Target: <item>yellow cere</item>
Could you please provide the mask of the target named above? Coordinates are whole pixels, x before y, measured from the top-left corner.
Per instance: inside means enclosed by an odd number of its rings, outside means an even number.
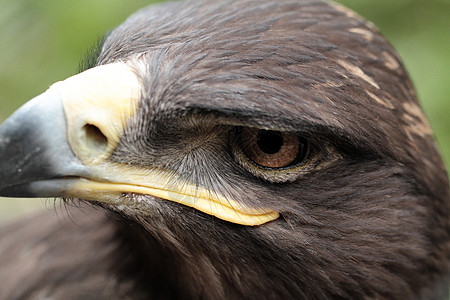
[[[131,68],[123,63],[114,63],[93,68],[60,82],[53,84],[50,89],[55,90],[57,89],[61,96],[68,127],[68,139],[73,151],[83,163],[93,162],[105,159],[116,146],[127,122],[134,113],[141,93],[141,84],[138,78]],[[83,129],[84,125],[91,125],[97,127],[107,139],[106,149],[100,155],[86,149],[86,144],[83,137],[85,133]]]

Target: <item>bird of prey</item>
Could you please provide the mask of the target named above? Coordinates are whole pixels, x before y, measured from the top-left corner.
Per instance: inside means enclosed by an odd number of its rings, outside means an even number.
[[[91,53],[82,72],[54,85],[16,111],[0,128],[0,195],[14,197],[62,197],[70,214],[59,218],[48,212],[0,228],[0,299],[447,299],[450,255],[450,207],[448,179],[429,126],[419,106],[412,85],[398,55],[370,23],[339,5],[319,0],[212,0],[163,3],[140,10],[108,34]]]

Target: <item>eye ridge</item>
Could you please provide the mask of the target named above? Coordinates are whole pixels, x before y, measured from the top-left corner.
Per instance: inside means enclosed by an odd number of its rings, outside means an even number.
[[[239,131],[239,142],[241,150],[249,162],[260,169],[267,170],[275,170],[279,171],[291,169],[303,163],[309,154],[309,144],[307,139],[294,133],[243,127]]]

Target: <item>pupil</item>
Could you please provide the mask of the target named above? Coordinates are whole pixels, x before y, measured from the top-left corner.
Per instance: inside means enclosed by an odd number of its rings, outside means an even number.
[[[281,133],[276,131],[262,130],[261,129],[258,133],[257,138],[257,142],[258,146],[261,150],[262,151],[267,154],[274,154],[278,152],[279,152],[283,145],[283,137]]]

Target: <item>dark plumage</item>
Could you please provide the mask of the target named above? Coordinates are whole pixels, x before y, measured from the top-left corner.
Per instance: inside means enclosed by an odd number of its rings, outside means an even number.
[[[445,299],[448,293],[450,250],[450,195],[447,176],[428,124],[417,102],[414,89],[396,53],[369,23],[340,6],[317,0],[243,0],[164,3],[139,11],[105,37],[94,58],[87,59],[87,68],[123,62],[139,80],[137,108],[119,115],[123,126],[107,132],[109,119],[102,123],[100,113],[80,126],[89,150],[81,150],[71,134],[78,117],[71,116],[68,96],[64,94],[69,83],[58,85],[39,97],[63,99],[50,112],[57,115],[50,126],[58,135],[40,132],[31,140],[25,140],[41,121],[39,104],[18,112],[0,128],[0,194],[8,196],[65,196],[70,217],[56,217],[50,212],[6,226],[0,230],[0,299],[166,299],[170,298],[203,299]],[[149,185],[148,173],[168,181],[155,189],[173,191],[185,197],[190,186],[195,188],[193,205],[168,196],[129,189]],[[71,184],[99,182],[120,187],[112,192],[97,192]],[[224,202],[210,200],[222,196],[239,217],[221,215]],[[65,145],[38,146],[53,140],[65,141]],[[247,225],[246,213],[251,214],[261,213]],[[20,117],[37,107],[36,117]],[[206,209],[199,208],[201,199],[208,199]],[[22,147],[33,149],[23,154]],[[282,148],[293,140],[291,148]]]

